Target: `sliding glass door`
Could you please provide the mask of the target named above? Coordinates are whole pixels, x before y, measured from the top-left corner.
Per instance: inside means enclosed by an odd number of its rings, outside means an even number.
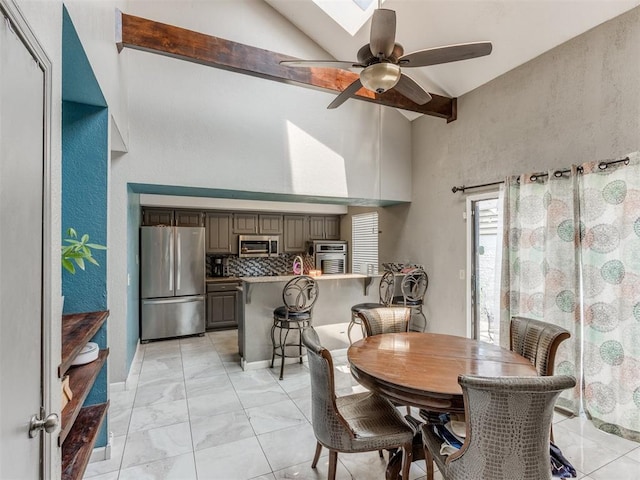
[[[468,326],[467,331],[469,337],[495,344],[500,344],[500,310],[499,305],[500,283],[500,269],[502,245],[502,224],[500,203],[498,197],[498,191],[484,194],[470,195],[467,199],[467,237],[468,241],[467,266],[467,309]]]

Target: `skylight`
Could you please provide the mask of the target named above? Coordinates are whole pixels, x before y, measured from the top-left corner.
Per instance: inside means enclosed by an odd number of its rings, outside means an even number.
[[[317,5],[353,37],[372,15],[378,4],[378,0],[312,0]]]

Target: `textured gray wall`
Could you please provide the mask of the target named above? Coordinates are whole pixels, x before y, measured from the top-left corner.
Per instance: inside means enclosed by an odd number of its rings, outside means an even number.
[[[426,305],[431,331],[465,335],[465,281],[459,280],[459,271],[466,266],[465,222],[462,215],[465,209],[465,194],[450,192],[453,185],[484,183],[503,179],[507,175],[564,167],[574,163],[618,157],[640,148],[640,8],[636,8],[554,49],[460,98],[458,104],[458,120],[448,125],[437,119],[423,117],[413,122],[413,200],[410,207],[400,206],[384,209],[396,217],[397,225],[386,225],[398,237],[394,252],[384,254],[424,264],[430,276]]]

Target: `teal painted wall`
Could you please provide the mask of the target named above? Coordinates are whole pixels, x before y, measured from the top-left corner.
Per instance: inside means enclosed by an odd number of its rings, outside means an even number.
[[[109,115],[104,98],[66,8],[63,8],[62,59],[62,201],[61,222],[63,239],[68,228],[73,227],[79,235],[88,234],[91,242],[107,245],[107,231],[109,148],[108,139]],[[107,310],[107,255],[105,250],[95,250],[94,255],[99,267],[87,263],[85,271],[76,269],[75,276],[62,269],[62,294],[65,298],[63,312],[68,313]],[[86,400],[85,405],[104,403],[108,398],[107,362],[101,370]],[[99,345],[101,349],[108,348],[106,322],[91,340]],[[104,421],[94,446],[101,447],[108,444],[108,421]]]
[[[68,102],[63,102],[62,115],[62,219],[63,237],[68,227],[74,227],[80,236],[85,233],[89,235],[91,242],[107,245],[107,202],[108,148],[107,137],[109,117],[106,108]],[[77,269],[75,276],[63,269],[62,280],[62,290],[65,297],[64,312],[69,313],[102,310],[107,309],[106,250],[93,250],[94,256],[101,266],[87,264],[84,271]]]
[[[141,222],[140,195],[133,192],[131,186],[128,186],[127,225],[127,270],[129,273],[129,284],[127,290],[127,305],[126,370],[129,371],[135,355],[139,337],[139,267],[138,263],[139,253],[139,226]]]
[[[108,129],[109,120],[108,109],[70,102],[63,102],[62,115],[62,216],[63,236],[67,227],[74,227],[80,236],[86,232],[93,242],[107,245]],[[100,266],[87,265],[85,271],[77,269],[75,276],[62,269],[62,293],[65,297],[64,306],[64,313],[107,310],[107,265],[106,250],[95,250],[94,255]],[[108,392],[107,363],[101,370],[86,400],[85,405],[107,402]],[[107,324],[105,323],[92,340],[102,349],[107,347]],[[95,445],[99,447],[107,444],[108,437],[105,421]]]

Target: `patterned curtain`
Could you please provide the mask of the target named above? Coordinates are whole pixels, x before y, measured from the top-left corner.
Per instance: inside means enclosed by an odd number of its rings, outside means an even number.
[[[640,442],[640,163],[638,154],[629,155],[629,165],[617,164],[601,169],[597,162],[584,164],[580,182],[581,199],[580,204],[582,227],[584,231],[582,247],[584,302],[584,394],[585,410],[599,428]]]
[[[575,228],[577,211],[577,169],[573,168],[570,172],[563,174],[551,171],[546,175],[524,175],[507,179],[505,192],[503,253],[501,287],[501,330],[500,335],[502,346],[508,348],[510,317],[517,315],[537,319],[562,326],[571,333],[571,338],[561,344],[557,354],[555,372],[572,375],[578,378],[580,370],[580,356],[577,348],[580,344],[580,310],[578,290],[579,282],[577,263],[579,236]],[[557,404],[577,414],[579,407],[579,387],[573,390],[564,392]]]

